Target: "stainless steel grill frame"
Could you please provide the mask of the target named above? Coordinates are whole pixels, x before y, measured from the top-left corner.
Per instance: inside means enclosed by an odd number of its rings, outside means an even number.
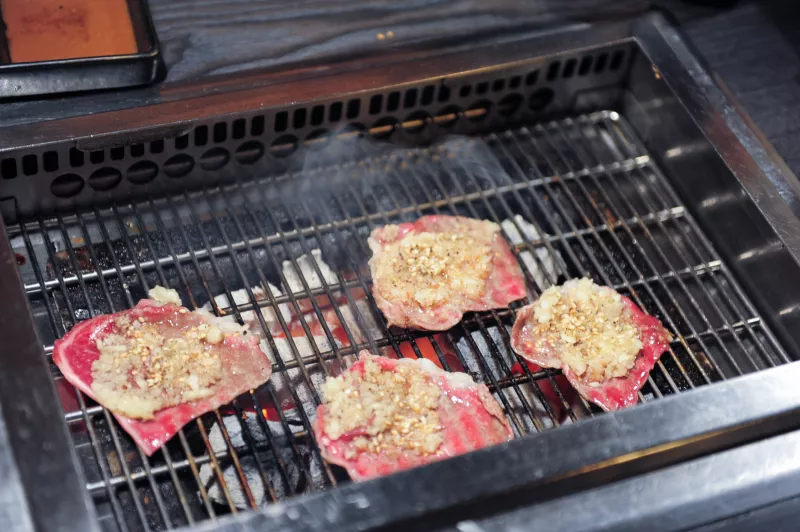
[[[92,508],[80,509],[82,498],[91,497],[102,530],[167,529],[182,526],[275,528],[398,525],[420,517],[420,500],[429,519],[464,519],[476,511],[463,508],[468,501],[491,501],[518,488],[570,492],[795,428],[800,399],[792,389],[771,389],[756,400],[746,394],[791,381],[795,371],[794,307],[776,304],[787,298],[771,293],[777,283],[752,274],[762,259],[779,260],[786,276],[798,268],[793,240],[798,224],[777,194],[753,197],[753,188],[791,181],[771,165],[741,158],[762,147],[735,124],[724,130],[711,119],[699,130],[682,108],[675,64],[664,60],[667,24],[656,16],[587,33],[563,33],[591,48],[592,56],[573,51],[488,72],[460,73],[463,88],[537,71],[549,85],[532,91],[526,109],[496,114],[511,102],[504,88],[467,106],[446,108],[434,116],[413,112],[401,121],[386,116],[369,128],[346,128],[333,137],[310,131],[303,142],[276,134],[269,151],[281,154],[302,147],[303,157],[288,156],[273,167],[265,160],[243,176],[228,168],[209,182],[210,164],[183,180],[161,181],[137,190],[134,178],[125,187],[63,195],[33,201],[37,193],[18,181],[4,190],[14,198],[4,203],[9,235],[3,256],[14,257],[46,357],[52,353],[52,342],[83,318],[131,307],[156,283],[178,289],[190,309],[209,304],[214,313],[237,318],[254,309],[272,354],[274,375],[267,385],[188,425],[165,448],[148,458],[119,430],[109,412],[70,387],[51,362],[48,372],[60,396],[80,473],[69,479],[85,478],[69,509],[93,523]],[[582,399],[571,401],[555,370],[531,370],[511,353],[508,332],[517,308],[468,315],[460,325],[442,334],[389,330],[371,298],[366,237],[373,228],[436,212],[510,222],[519,235],[526,233],[515,214],[534,225],[539,235],[512,246],[522,265],[530,257],[525,279],[532,296],[565,278],[587,275],[622,292],[663,321],[675,337],[640,394],[641,407],[607,416]],[[374,492],[348,483],[344,472],[323,462],[310,428],[314,410],[320,401],[319,383],[333,368],[346,366],[361,349],[420,357],[431,352],[447,371],[456,363],[492,389],[520,439],[511,444],[377,481]],[[268,286],[290,287],[282,262],[301,272],[297,259],[317,249],[333,268],[336,282],[327,282],[319,263],[311,262],[319,287],[301,274],[301,289],[277,296]],[[719,207],[745,212],[762,239],[757,248],[736,252],[752,242],[744,228],[739,243],[717,223]],[[712,141],[724,140],[723,157],[743,146],[736,162],[752,173],[743,177],[710,150],[700,131]],[[618,67],[592,80],[582,58],[619,55]],[[712,196],[674,173],[689,163],[708,173]],[[32,150],[70,153],[69,144],[9,147],[5,152],[23,159]],[[694,401],[729,402],[712,416],[691,412]],[[113,150],[126,132],[114,132],[106,143],[92,139],[91,151]],[[277,420],[268,419],[265,408],[281,404],[279,394],[287,392],[297,409],[273,408]],[[288,323],[279,308],[282,304],[313,319]],[[578,84],[550,71],[572,62]],[[169,125],[179,156],[187,128]],[[419,148],[449,130],[470,135]],[[86,175],[94,185],[113,175],[105,166]],[[272,309],[282,334],[271,335],[264,313]],[[399,132],[395,144],[353,139],[362,136],[379,138]],[[464,466],[480,479],[481,487],[464,486]],[[531,467],[527,474],[514,474],[497,460]],[[135,140],[157,138],[164,128],[137,131]],[[108,123],[69,119],[64,125],[108,127]],[[537,108],[545,87],[553,93],[546,109]],[[779,218],[786,233],[765,236]],[[237,520],[215,520],[261,506]],[[244,289],[247,301],[237,305],[232,293]],[[535,454],[552,456],[553,464],[538,464]],[[389,497],[409,490],[401,502],[388,504]],[[673,112],[689,119],[658,122]],[[267,288],[265,298],[256,297],[255,285]],[[564,47],[560,37],[546,42],[554,48]],[[163,153],[165,171],[175,151]],[[335,505],[335,515],[313,516]],[[570,444],[581,452],[558,455]],[[432,124],[442,125],[438,135],[425,129]],[[511,51],[524,55],[525,46],[514,44]],[[229,303],[221,306],[213,297],[223,294]],[[372,102],[369,94],[348,101]],[[629,31],[639,40],[620,40]],[[555,276],[544,262],[554,260]]]

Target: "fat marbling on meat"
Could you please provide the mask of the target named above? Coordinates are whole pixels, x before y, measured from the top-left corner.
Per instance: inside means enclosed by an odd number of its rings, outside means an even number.
[[[492,222],[457,216],[432,215],[422,217],[414,222],[383,226],[372,231],[368,242],[373,255],[369,262],[373,280],[373,293],[376,303],[391,325],[427,330],[446,330],[458,323],[466,311],[482,311],[506,307],[512,302],[525,297],[526,292],[522,271],[507,243],[501,235],[501,226]]]
[[[514,351],[525,359],[546,368],[560,368],[570,383],[583,397],[608,411],[620,409],[635,404],[638,399],[638,393],[661,354],[667,350],[671,336],[658,319],[643,312],[628,298],[607,287],[597,285],[587,278],[567,281],[564,285],[548,288],[537,301],[522,308],[518,313],[512,332],[511,344]]]
[[[176,303],[177,293],[172,292],[169,302],[143,298],[134,308],[113,314],[102,315],[78,324],[61,339],[55,342],[53,360],[69,382],[112,412],[122,427],[149,456],[178,432],[180,428],[193,419],[231,401],[241,394],[258,387],[270,377],[271,363],[259,346],[260,336],[249,333],[233,321],[215,317],[203,311],[192,312]],[[151,291],[151,296],[159,297],[160,290]]]

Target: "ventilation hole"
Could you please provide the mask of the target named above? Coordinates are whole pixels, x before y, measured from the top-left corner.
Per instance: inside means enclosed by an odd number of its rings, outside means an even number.
[[[182,150],[187,148],[189,144],[189,138],[187,134],[185,134],[175,138],[175,145],[176,149]]]
[[[578,71],[579,76],[584,76],[588,74],[591,68],[592,62],[592,56],[586,56],[581,60],[580,65]]]
[[[599,74],[605,70],[606,65],[608,61],[608,53],[603,53],[597,57],[594,68],[594,72]]]
[[[279,158],[287,157],[296,151],[298,146],[298,139],[292,135],[285,135],[276,139],[270,146],[269,150],[272,155]],[[237,158],[238,160],[238,153]]]
[[[104,167],[93,172],[88,179],[88,183],[91,188],[97,191],[107,191],[116,187],[122,181],[122,174],[118,169],[109,167]]]
[[[439,85],[438,101],[443,103],[449,101],[451,94],[450,88],[445,85]]]
[[[471,85],[466,85],[462,86],[459,92],[459,96],[463,98],[464,98],[468,97],[471,93],[472,89]]]
[[[143,144],[139,143],[137,144],[133,144],[130,146],[131,156],[138,158],[143,156],[145,152],[145,148]],[[186,139],[188,146],[188,137],[184,136]],[[176,140],[176,146],[177,144],[177,138]]]
[[[70,162],[70,166],[75,167],[79,167],[83,166],[85,159],[84,153],[76,148],[71,148],[69,154]]]
[[[337,131],[336,132],[336,139],[344,142],[356,140],[362,137],[367,130],[365,126],[360,123],[354,122],[344,126]]]
[[[618,49],[612,56],[611,61],[609,66],[609,70],[614,71],[618,70],[622,65],[624,57],[624,51]]]
[[[224,142],[227,138],[227,123],[223,122],[219,122],[213,125],[213,139],[214,143],[220,143]]]
[[[312,126],[317,126],[323,123],[324,119],[324,113],[325,109],[324,105],[317,105],[312,108],[310,116],[310,122]]]
[[[380,113],[382,109],[382,102],[383,98],[381,94],[377,94],[372,96],[370,100],[369,111],[370,115],[376,115]]]
[[[186,154],[178,154],[168,159],[163,166],[164,172],[168,177],[177,178],[183,177],[190,173],[194,167],[194,159],[190,156]]]
[[[413,134],[422,132],[432,120],[430,114],[423,111],[418,111],[409,115],[403,122],[402,126],[404,131]]]
[[[208,142],[208,126],[202,125],[196,128],[194,132],[194,142],[195,146],[205,146]]]
[[[155,140],[150,143],[150,152],[153,154],[158,154],[163,152],[164,150],[165,145],[163,140]]]
[[[370,128],[369,132],[371,136],[377,139],[387,139],[395,132],[399,124],[398,120],[392,117],[386,117],[379,120]]]
[[[479,100],[467,109],[465,116],[472,122],[479,122],[486,119],[491,109],[491,102],[488,100]]]
[[[396,111],[399,107],[400,103],[400,93],[395,91],[390,93],[387,100],[387,111],[392,112]]]
[[[236,120],[232,123],[232,131],[231,135],[233,139],[239,139],[243,138],[246,134],[246,123],[245,119],[241,118]]]
[[[125,156],[125,151],[124,146],[117,147],[111,148],[109,152],[111,160],[122,160]],[[91,187],[91,181],[90,184]]]
[[[451,105],[444,108],[434,117],[434,121],[438,126],[446,128],[453,126],[459,118],[461,110],[458,106]]]
[[[264,146],[261,142],[255,141],[248,141],[239,146],[236,150],[234,155],[236,159],[240,164],[249,165],[253,164],[263,156],[264,152]]]
[[[547,75],[547,81],[551,81],[555,80],[558,76],[559,71],[560,67],[560,61],[554,61],[549,67]]]
[[[404,97],[403,103],[403,107],[407,109],[412,108],[416,105],[418,92],[416,88],[411,88],[406,91]]]
[[[292,124],[294,129],[299,129],[303,128],[306,124],[306,108],[299,108],[294,111],[293,116],[293,120]]]
[[[429,85],[423,88],[420,101],[421,105],[426,106],[433,102],[435,91],[435,85]]]
[[[151,161],[139,161],[128,168],[126,174],[127,180],[133,184],[140,185],[145,184],[153,180],[157,175],[159,170],[157,165]]]
[[[335,123],[341,120],[343,106],[342,102],[335,102],[330,105],[329,110],[329,121]]]
[[[347,107],[347,118],[352,120],[358,118],[360,114],[360,109],[361,103],[360,99],[353,99],[348,102]]]
[[[219,170],[229,162],[230,158],[229,151],[221,147],[217,147],[209,150],[202,154],[199,159],[199,166],[203,169],[209,171]]]
[[[562,74],[563,78],[571,78],[575,71],[577,64],[577,60],[573,58],[566,61],[564,67]]]
[[[520,94],[515,93],[507,95],[501,99],[497,106],[498,113],[505,117],[513,115],[520,107],[524,101],[524,97]]]
[[[35,154],[30,154],[26,155],[22,158],[22,168],[23,174],[28,176],[38,174],[38,162],[37,158]]]
[[[310,132],[304,139],[304,145],[310,149],[315,150],[324,148],[332,137],[331,133],[327,129],[321,128]]]
[[[554,97],[554,91],[549,88],[542,88],[531,94],[528,105],[529,109],[533,111],[540,111],[547,107],[552,101]]]
[[[487,82],[482,82],[477,84],[476,89],[476,94],[481,95],[487,93],[489,88],[489,83]]]
[[[96,164],[100,164],[104,162],[105,158],[104,150],[99,150],[89,152],[89,158],[91,163]]]
[[[536,84],[538,80],[539,71],[537,70],[527,74],[525,78],[525,84],[528,86],[532,86]]]
[[[522,80],[521,76],[513,76],[509,81],[509,89],[513,89],[517,88],[521,86]]]
[[[0,175],[4,179],[13,179],[17,177],[17,167],[16,160],[12,158],[4,159],[0,162]]]
[[[263,134],[265,130],[265,117],[262,115],[258,115],[253,117],[251,125],[251,130],[250,132],[251,136],[259,136]]]
[[[59,166],[58,157],[58,153],[54,151],[48,151],[43,154],[43,167],[46,172],[54,172],[58,170]]]
[[[72,197],[80,193],[84,186],[84,180],[79,175],[72,173],[67,173],[55,178],[51,184],[50,188],[53,195],[62,198],[67,198]]]
[[[505,80],[501,79],[497,79],[499,80],[495,80],[492,86],[492,91],[497,92],[504,90],[505,86]]]
[[[288,126],[288,113],[285,111],[281,111],[275,115],[274,132],[282,132],[286,130]]]

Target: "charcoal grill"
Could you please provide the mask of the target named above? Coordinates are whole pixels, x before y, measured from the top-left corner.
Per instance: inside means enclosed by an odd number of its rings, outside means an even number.
[[[4,500],[20,514],[3,530],[162,530],[188,525],[197,530],[488,529],[560,522],[570,531],[618,526],[671,530],[698,526],[798,496],[798,358],[799,259],[798,184],[692,52],[682,35],[658,13],[636,19],[509,35],[358,68],[354,63],[328,76],[284,82],[263,75],[200,98],[0,130],[0,206],[5,222],[0,243],[0,292],[6,307],[0,318],[4,341],[0,379],[0,457],[7,461]],[[613,287],[662,320],[675,337],[640,392],[640,406],[607,415],[574,395],[558,372],[522,365],[509,348],[509,331],[517,308],[470,314],[454,329],[438,334],[388,329],[370,294],[367,237],[372,228],[435,213],[458,214],[500,222],[524,269],[530,297],[570,277],[586,276]],[[51,362],[52,343],[82,319],[131,307],[156,284],[176,288],[191,309],[207,305],[217,314],[257,320],[268,338],[274,374],[269,383],[187,426],[164,449],[147,458],[104,409],[71,387]],[[362,348],[394,356],[428,356],[448,370],[462,369],[489,386],[507,415],[517,438],[511,443],[360,485],[322,460],[310,428],[324,376],[350,363]],[[715,501],[738,500],[735,513]],[[703,470],[703,483],[690,482],[694,470]],[[757,457],[781,456],[780,467]]]

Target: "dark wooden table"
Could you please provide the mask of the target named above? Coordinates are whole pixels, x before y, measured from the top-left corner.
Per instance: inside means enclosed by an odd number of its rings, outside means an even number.
[[[250,71],[289,71],[310,65],[334,64],[347,58],[380,56],[398,49],[434,47],[444,39],[470,35],[477,30],[488,33],[535,25],[545,27],[562,18],[583,18],[598,8],[623,12],[644,8],[649,3],[671,10],[683,24],[688,34],[796,174],[800,174],[800,57],[800,33],[793,31],[800,11],[800,3],[795,0],[742,0],[732,9],[692,7],[679,0],[499,0],[480,2],[469,0],[297,0],[293,1],[257,0],[149,0],[168,71],[164,82],[159,86],[106,93],[37,99],[0,104],[0,126],[143,105],[147,103],[187,97],[209,90],[220,90],[216,80]]]
[[[664,0],[655,2],[673,10],[680,20],[685,30],[712,68],[722,79],[796,175],[800,176],[800,33],[797,28],[800,21],[800,3],[796,0],[764,0],[742,1],[734,9],[722,10],[688,7],[678,0]]]

